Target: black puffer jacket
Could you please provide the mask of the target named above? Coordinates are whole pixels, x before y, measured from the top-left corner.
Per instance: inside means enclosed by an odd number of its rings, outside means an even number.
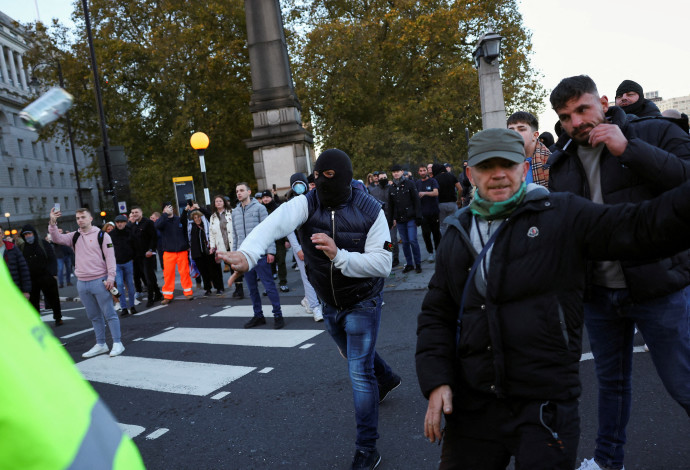
[[[116,264],[124,264],[133,260],[137,246],[132,230],[133,230],[132,226],[126,225],[121,231],[117,227],[109,233],[115,249]]]
[[[401,179],[389,186],[389,208],[392,218],[398,223],[405,223],[411,220],[418,220],[421,225],[422,216],[421,205],[416,186],[413,181]]]
[[[605,203],[637,202],[650,199],[678,186],[690,178],[690,137],[677,126],[662,119],[627,119],[626,115],[619,107],[611,107],[607,115],[610,122],[619,126],[629,142],[625,151],[620,157],[615,157],[605,148],[600,159],[602,195]],[[621,263],[631,296],[636,301],[643,301],[670,294],[690,284],[690,252],[684,251],[673,256],[661,259]],[[564,133],[556,144],[556,149],[549,158],[549,188],[553,191],[570,192],[589,198],[590,190],[583,166],[577,154],[577,144]]]
[[[456,351],[456,327],[459,309],[467,276],[477,254],[469,239],[472,214],[468,209],[459,210],[439,246],[435,270],[418,319],[416,359],[417,373],[422,392],[427,397],[438,386],[446,384],[452,386],[455,407],[462,409],[480,408],[487,400],[503,397],[545,400],[569,400],[579,396],[581,389],[578,374],[582,338],[584,276],[587,259],[600,260],[645,255],[661,256],[690,246],[690,182],[655,199],[641,204],[608,206],[591,202],[572,194],[548,193],[542,187],[529,192],[523,203],[504,224],[494,244],[489,264],[485,297],[480,295],[473,281],[468,288],[459,346]]]

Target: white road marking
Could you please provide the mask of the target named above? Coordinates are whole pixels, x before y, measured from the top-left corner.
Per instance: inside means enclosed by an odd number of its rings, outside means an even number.
[[[301,346],[300,345],[300,349],[307,349],[313,346],[315,344],[313,343],[307,343],[305,344]]]
[[[93,331],[93,328],[89,328],[89,329],[82,330],[68,335],[62,336],[59,338],[64,339],[65,339],[77,336],[87,332]]]
[[[165,328],[164,331],[168,331],[174,329],[174,328],[172,325],[171,327]]]
[[[134,316],[140,316],[144,314],[146,314],[159,309],[164,308],[167,306],[165,305],[158,305],[158,306],[147,309],[142,311],[138,311],[136,315]]]
[[[197,328],[178,328],[146,339],[146,341],[193,343],[250,346],[277,347],[295,347],[324,332],[321,330],[278,330],[256,329],[251,330],[243,329]]]
[[[66,312],[79,310],[83,310],[86,308],[84,307],[80,307],[78,308],[62,309],[61,312]],[[41,309],[41,313],[52,311],[49,309]]]
[[[141,434],[145,431],[145,428],[141,426],[118,423],[119,426],[124,433],[131,438],[133,438]]]
[[[136,341],[140,341],[144,339],[143,337],[139,337],[141,338],[137,338],[132,340],[133,342]]]
[[[221,311],[211,316],[226,317],[252,317],[254,314],[252,305],[242,305],[240,306],[232,306]],[[281,305],[281,310],[284,317],[305,317],[312,318],[313,314],[307,314],[304,308],[300,305]],[[264,305],[264,315],[267,316],[272,317],[272,307],[269,305]]]
[[[41,316],[41,320],[44,322],[50,322],[54,321],[52,314],[48,314],[50,315],[43,315]],[[62,318],[63,322],[65,320],[74,320],[74,317],[64,316]]]
[[[580,361],[593,360],[593,354],[590,352],[586,353],[582,353]],[[633,353],[642,353],[646,352],[644,348],[644,346],[634,346],[633,349]]]
[[[163,435],[169,431],[169,429],[165,428],[159,428],[159,429],[153,432],[146,436],[146,439],[149,440],[157,439],[159,437]]]
[[[199,318],[203,318],[208,316],[208,314],[202,314],[204,315],[200,315]]]
[[[224,391],[225,392],[221,392],[211,397],[211,399],[217,400],[221,399],[230,394],[230,392]]]
[[[274,369],[273,367],[267,367],[257,372],[260,373],[264,374],[268,373]]]
[[[126,356],[111,358],[106,355],[102,355],[81,362],[76,365],[87,380],[121,386],[172,393],[200,396],[205,396],[256,369],[255,367],[248,367],[192,362],[177,361]]]

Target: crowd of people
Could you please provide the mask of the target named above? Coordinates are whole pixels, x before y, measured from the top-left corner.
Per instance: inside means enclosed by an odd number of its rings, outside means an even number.
[[[347,153],[333,148],[320,153],[311,175],[292,174],[289,191],[282,200],[275,190],[254,193],[246,181],[235,185],[235,206],[226,195],[215,195],[210,208],[189,200],[179,215],[168,201],[147,220],[138,206],[99,229],[87,208],[76,211],[77,232],[63,233],[56,225],[61,212],[52,210],[46,240],[29,224],[19,234],[20,250],[8,239],[0,248],[15,283],[37,310],[42,291],[58,326],[62,324],[57,287],[71,283],[70,266],[74,264],[78,293],[94,326],[96,345],[82,356],[121,355],[120,326],[112,295],[120,289],[120,316],[136,314],[135,301],[147,289],[147,307],[173,302],[177,266],[184,299],[194,299],[193,277],[207,296],[224,294],[223,272],[229,272],[233,298],[243,298],[246,284],[255,314],[243,327],[266,325],[259,284],[271,303],[274,329],[285,328],[279,293],[289,291],[286,259],[290,250],[304,286],[303,308],[324,325],[348,363],[357,427],[353,469],[375,469],[382,460],[377,448],[379,403],[403,381],[376,351],[384,280],[399,263],[400,244],[404,255],[403,273],[423,272],[418,226],[434,271],[418,315],[416,365],[421,392],[429,399],[423,430],[430,442],[442,441],[440,469],[504,469],[514,456],[516,469],[575,469],[580,433],[578,404],[581,388],[578,370],[584,324],[587,328],[598,380],[598,432],[593,457],[581,463],[581,470],[622,470],[627,426],[631,410],[633,337],[639,329],[665,388],[690,416],[690,238],[690,140],[687,115],[660,112],[635,81],[626,80],[617,88],[614,107],[587,75],[564,78],[550,95],[558,120],[555,139],[549,132],[540,133],[536,117],[522,110],[508,117],[505,128],[480,131],[469,140],[468,159],[457,176],[449,164],[423,163],[417,166],[417,178],[399,164],[368,174],[365,181],[357,181]],[[159,288],[155,275],[157,258],[164,271],[164,284]],[[112,350],[105,343],[106,322],[113,340]]]

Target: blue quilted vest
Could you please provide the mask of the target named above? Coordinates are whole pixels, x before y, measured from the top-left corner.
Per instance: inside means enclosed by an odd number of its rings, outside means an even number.
[[[346,308],[381,293],[384,283],[384,278],[355,278],[346,276],[334,266],[330,259],[311,242],[311,235],[315,233],[325,233],[334,239],[337,247],[352,252],[364,253],[367,234],[379,215],[382,206],[377,200],[353,184],[351,197],[346,203],[331,211],[320,205],[316,191],[310,191],[306,196],[308,203],[308,220],[297,230],[305,258],[307,276],[320,299],[331,306],[341,309]]]

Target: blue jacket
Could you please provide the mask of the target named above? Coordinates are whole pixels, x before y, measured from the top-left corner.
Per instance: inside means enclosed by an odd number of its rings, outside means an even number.
[[[183,224],[179,216],[166,217],[163,213],[162,216],[155,222],[155,228],[160,232],[161,248],[163,252],[180,252],[187,251],[189,247],[187,236],[187,228],[186,223]]]
[[[321,206],[316,191],[311,191],[306,194],[309,210],[309,218],[297,232],[304,252],[307,276],[318,295],[324,302],[334,307],[343,309],[379,294],[384,286],[384,278],[378,277],[362,278],[346,277],[311,241],[311,236],[315,233],[325,233],[333,238],[337,247],[349,251],[363,253],[368,233],[381,211],[380,203],[357,185],[352,184],[352,195],[346,203],[331,212]]]

